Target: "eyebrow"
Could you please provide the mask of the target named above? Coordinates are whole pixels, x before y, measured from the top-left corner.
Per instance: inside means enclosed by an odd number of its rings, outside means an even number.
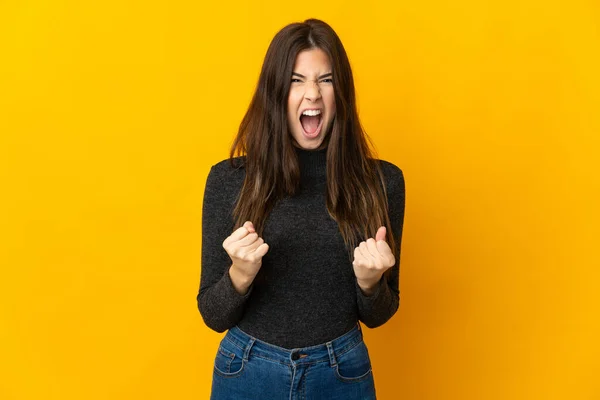
[[[330,76],[332,76],[332,73],[329,73],[322,75],[317,78],[320,79]],[[294,75],[298,76],[302,78],[306,78],[307,77],[303,75],[295,72],[294,71],[292,75]]]

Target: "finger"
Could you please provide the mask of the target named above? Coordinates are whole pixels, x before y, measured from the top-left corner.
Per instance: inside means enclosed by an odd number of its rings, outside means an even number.
[[[362,258],[362,254],[360,253],[360,249],[357,245],[357,247],[355,247],[354,252],[354,258],[355,260],[358,259]]]
[[[254,252],[256,256],[262,258],[267,253],[269,249],[269,245],[266,243],[262,243],[261,245],[257,247],[257,248]]]
[[[386,228],[385,226],[381,226],[378,230],[376,236],[376,241],[381,241],[381,240],[385,241],[386,237]]]
[[[257,233],[256,232],[252,232],[247,235],[235,243],[234,245],[238,247],[243,247],[248,246],[257,241],[259,237]]]
[[[383,241],[378,241],[376,244],[379,252],[384,259],[386,259],[391,265],[395,264],[395,258],[391,249],[387,242]]]
[[[252,222],[250,221],[246,221],[243,226],[244,227],[250,232],[255,232],[255,229]]]
[[[249,253],[255,251],[256,249],[257,248],[264,243],[264,240],[262,238],[258,237],[257,240],[256,240],[248,245],[241,247],[241,250],[245,252],[245,253]]]
[[[248,229],[243,226],[236,230],[228,237],[224,240],[223,245],[224,246],[225,246],[233,242],[235,242],[243,238],[248,235],[249,232]]]
[[[373,257],[368,249],[366,242],[361,242],[359,246],[359,249],[364,259],[368,261],[369,262],[374,261],[374,257]]]
[[[369,262],[362,253],[360,248],[361,247],[357,246],[354,251],[354,259],[352,263],[353,267],[357,267],[360,266],[365,267],[369,265]]]
[[[367,243],[367,249],[372,257],[376,259],[380,258],[380,254],[376,243],[377,243],[373,238],[369,238],[366,243]]]

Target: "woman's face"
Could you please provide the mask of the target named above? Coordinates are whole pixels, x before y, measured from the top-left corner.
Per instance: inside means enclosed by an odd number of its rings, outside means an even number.
[[[295,61],[288,100],[288,107],[287,116],[289,129],[298,147],[310,150],[319,148],[331,128],[335,114],[335,102],[332,71],[328,55],[320,49],[312,49],[300,52]],[[304,115],[308,111],[308,115]]]

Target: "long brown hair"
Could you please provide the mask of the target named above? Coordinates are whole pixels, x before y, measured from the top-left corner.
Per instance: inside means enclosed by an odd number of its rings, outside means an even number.
[[[387,241],[398,261],[396,242],[389,219],[386,188],[380,166],[376,159],[371,140],[361,126],[357,112],[353,77],[348,57],[338,36],[328,24],[316,19],[308,19],[301,23],[293,23],[286,26],[275,35],[267,51],[259,78],[257,87],[230,151],[230,163],[235,167],[234,157],[246,155],[244,165],[246,172],[244,183],[233,214],[238,228],[247,220],[252,221],[258,234],[262,234],[265,220],[277,201],[286,196],[293,196],[299,189],[300,173],[299,164],[287,122],[287,102],[295,59],[301,51],[318,48],[328,54],[332,69],[336,111],[331,130],[324,140],[327,150],[327,211],[337,223],[352,261],[354,248],[362,241],[374,236],[379,226],[385,225],[387,229]]]

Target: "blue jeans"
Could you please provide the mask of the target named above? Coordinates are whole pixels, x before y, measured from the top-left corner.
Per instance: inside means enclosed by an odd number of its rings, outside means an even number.
[[[285,349],[259,340],[245,333],[236,326],[230,329],[220,343],[215,360],[212,384],[211,400],[345,400],[359,399],[364,400],[376,399],[374,380],[369,356],[359,323],[355,327],[344,335],[326,343],[309,347],[293,349]]]

